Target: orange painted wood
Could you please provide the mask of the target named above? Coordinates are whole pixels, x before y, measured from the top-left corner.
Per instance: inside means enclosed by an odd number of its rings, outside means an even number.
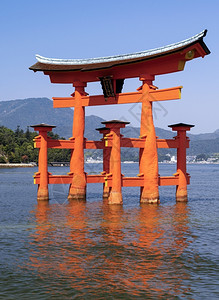
[[[38,188],[37,196],[37,200],[49,200],[48,183],[48,170],[47,151],[47,128],[40,128],[39,131],[40,139],[41,143],[41,147],[39,151],[39,170],[40,178]]]
[[[70,170],[73,174],[72,181],[70,185],[68,199],[71,200],[86,200],[86,182],[84,170],[84,139],[85,117],[85,108],[81,104],[81,98],[84,93],[84,88],[86,84],[79,82],[74,82],[75,92],[75,103],[76,103],[74,111],[73,127],[74,149],[71,154],[70,165]]]
[[[48,148],[67,149],[74,149],[74,140],[48,140]],[[40,148],[40,144],[41,144],[39,140],[35,141],[34,147],[36,148]]]
[[[73,176],[72,174],[70,175],[48,175],[48,183],[51,184],[70,184],[72,180]],[[122,177],[122,186],[125,187],[140,187],[144,185],[144,177]],[[110,188],[112,185],[112,177],[108,177],[107,179],[106,181],[106,176],[98,174],[99,175],[86,175],[86,182],[89,183],[103,183],[107,181],[107,184]],[[179,184],[179,180],[178,176],[162,176],[158,178],[159,187],[160,186],[170,186],[177,185]],[[34,177],[34,183],[36,184],[40,184],[40,175],[38,172]],[[190,177],[188,174],[186,177],[187,184],[190,184]]]
[[[143,148],[145,143],[145,139],[131,138],[121,138],[121,147],[139,148]],[[111,146],[111,141],[109,141],[109,146]]]
[[[122,204],[123,200],[122,199],[122,185],[121,164],[121,141],[120,128],[125,127],[125,125],[124,125],[112,123],[107,125],[110,129],[110,133],[112,136],[112,145],[110,157],[110,173],[112,173],[112,186],[108,200],[109,205],[110,204]]]
[[[104,149],[105,147],[104,141],[92,141],[86,140],[84,143],[85,149]]]
[[[179,201],[187,201],[187,182],[186,163],[186,147],[185,143],[187,139],[186,134],[186,130],[179,129],[177,132],[177,138],[179,141],[179,146],[177,149],[177,172],[179,179],[179,184],[177,185],[176,194],[176,200]]]
[[[180,99],[181,97],[181,92],[182,86],[177,86],[179,87],[176,87],[164,89],[150,90],[149,95],[150,93],[150,97],[149,101],[158,101],[173,100]]]
[[[157,148],[177,148],[179,145],[178,140],[172,139],[157,139]],[[189,145],[188,146],[189,148]]]
[[[144,178],[142,177],[122,177],[122,187],[140,187],[144,185]]]
[[[105,181],[105,175],[86,175],[87,184],[88,183],[104,183]]]
[[[144,178],[143,176],[141,177],[123,177],[122,180],[122,186],[125,187],[143,187],[144,185]],[[178,178],[174,176],[163,176],[165,177],[160,177],[158,178],[158,182],[159,186],[168,186],[177,185],[178,183]],[[109,184],[110,186],[110,181]]]
[[[144,148],[145,141],[144,139],[130,138],[122,138],[121,141],[121,147],[127,147],[140,148]],[[157,139],[157,148],[177,148],[179,147],[179,143],[178,140],[172,139]],[[189,142],[187,139],[186,144],[186,148],[189,148]],[[108,145],[111,146],[111,142],[109,139]]]
[[[49,184],[71,184],[73,176],[74,175],[49,175]]]
[[[146,136],[145,143],[144,147],[142,151],[139,163],[139,172],[144,174],[144,185],[141,190],[141,194],[140,203],[159,203],[158,175],[158,162],[157,145],[157,141],[155,129],[153,121],[152,102],[148,100],[147,95],[150,93],[152,83],[150,79],[146,77],[142,79],[143,83],[142,90],[143,94],[147,96],[145,97],[143,98],[141,115],[141,119],[140,136]]]
[[[121,104],[134,103],[141,103],[143,99],[142,96],[143,96],[142,92],[132,92],[130,93],[126,93],[116,94],[116,97],[109,97],[106,102],[106,100],[103,95],[89,96],[82,96],[81,98],[81,102],[82,106],[86,106],[109,105]],[[180,87],[175,87],[166,89],[150,90],[149,95],[149,101],[158,101],[173,100],[180,99],[181,97],[181,92],[182,86],[178,86]],[[76,102],[75,101],[75,97],[53,97],[53,104],[54,108],[67,107],[74,107]]]
[[[74,149],[74,140],[48,140],[48,148],[65,149]],[[133,138],[121,138],[121,147],[140,148],[144,148],[145,139]],[[84,149],[105,149],[108,147],[112,147],[112,143],[111,139],[108,139],[108,145],[106,148],[104,141],[95,141],[85,140],[84,143]],[[179,141],[176,139],[157,139],[157,148],[178,148],[179,146]],[[34,147],[36,148],[40,148],[41,143],[40,139],[35,139]],[[189,140],[185,141],[186,148],[189,148]]]

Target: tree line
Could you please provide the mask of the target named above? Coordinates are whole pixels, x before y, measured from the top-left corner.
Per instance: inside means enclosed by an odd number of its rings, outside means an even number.
[[[28,126],[25,131],[18,126],[16,130],[14,131],[4,126],[0,126],[0,163],[28,163],[33,162],[38,163],[38,149],[35,149],[33,139],[37,136],[37,132],[31,132]],[[54,161],[58,161],[62,162],[70,160],[70,155],[71,153],[69,149],[48,149],[48,162]],[[54,134],[52,131],[47,134],[53,139],[58,139],[60,138],[58,134]]]

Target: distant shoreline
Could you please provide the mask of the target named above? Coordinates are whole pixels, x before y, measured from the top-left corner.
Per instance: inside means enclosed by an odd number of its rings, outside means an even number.
[[[0,168],[22,168],[33,167],[37,167],[37,165],[33,163],[4,163],[6,164],[1,163],[0,166]],[[187,162],[187,166],[189,164],[207,164],[219,164],[218,162]],[[124,161],[126,162],[121,162],[127,164],[137,163],[139,162],[129,161]],[[159,164],[170,164],[172,165],[177,163],[175,163],[163,162],[159,162]],[[94,161],[92,162],[85,162],[88,163],[102,163],[102,161]],[[63,167],[63,165],[61,165],[58,167]],[[49,164],[48,167],[50,166],[51,167]]]
[[[1,163],[0,166],[0,168],[8,168],[21,167],[25,168],[26,167],[35,167],[36,165],[32,163]]]

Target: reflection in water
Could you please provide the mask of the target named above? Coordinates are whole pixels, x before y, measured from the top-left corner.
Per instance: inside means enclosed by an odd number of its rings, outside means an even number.
[[[181,203],[171,206],[160,206],[146,205],[129,209],[121,206],[110,206],[103,202],[99,201],[90,203],[74,202],[62,206],[55,204],[39,203],[33,212],[36,222],[36,230],[31,234],[30,257],[28,268],[37,272],[38,276],[48,282],[49,293],[57,294],[62,285],[62,295],[71,296],[75,295],[84,296],[95,295],[99,297],[116,297],[139,296],[160,298],[165,297],[169,298],[180,295],[189,295],[183,282],[189,280],[189,274],[186,267],[186,262],[183,258],[184,252],[191,241],[188,223],[189,210],[186,204]],[[50,279],[54,284],[49,291]]]

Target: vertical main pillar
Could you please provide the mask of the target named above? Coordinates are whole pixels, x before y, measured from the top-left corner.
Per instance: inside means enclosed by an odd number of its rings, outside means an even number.
[[[104,147],[103,152],[103,172],[102,174],[106,175],[110,173],[110,162],[111,148],[109,147]],[[103,199],[108,199],[110,192],[110,188],[107,184],[107,182],[106,181],[103,185]],[[103,127],[95,129],[100,132],[99,133],[103,134],[103,140],[104,140],[106,136],[110,131],[110,129],[105,127]]]
[[[177,155],[177,174],[179,181],[178,180],[178,185],[176,187],[176,201],[179,202],[187,202],[188,200],[187,187],[187,175],[188,175],[186,171],[186,153],[187,143],[188,139],[186,135],[186,131],[188,131],[195,125],[191,125],[182,123],[177,123],[179,124],[170,125],[167,127],[171,127],[173,131],[177,131],[177,134],[176,139],[178,140]]]
[[[139,79],[143,81],[142,90],[142,107],[141,118],[140,137],[146,137],[145,142],[144,148],[140,149],[139,158],[139,169],[140,173],[144,175],[144,185],[141,189],[140,202],[143,203],[150,203],[154,204],[159,203],[158,175],[158,161],[157,146],[155,129],[153,121],[152,108],[152,101],[150,101],[150,96],[149,92],[152,85],[152,81],[154,78],[154,76],[148,75]]]
[[[126,124],[129,124],[129,122],[125,122],[117,120],[114,120],[110,121],[102,122],[102,124],[105,124],[110,129],[110,133],[112,142],[112,145],[110,159],[110,173],[112,173],[112,185],[109,196],[108,201],[109,204],[121,204],[123,203],[122,196],[122,184],[121,163],[121,141],[120,128],[124,128]]]
[[[73,86],[75,87],[75,94],[74,92],[75,100],[74,116],[73,125],[73,129],[74,149],[72,152],[70,163],[70,172],[73,173],[72,183],[70,185],[68,199],[71,200],[86,200],[86,180],[84,170],[84,139],[85,117],[85,111],[83,105],[82,107],[81,98],[84,94],[85,96],[84,88],[87,84],[83,82],[74,82]]]
[[[38,161],[40,180],[40,184],[38,185],[37,200],[41,200],[45,201],[49,200],[48,183],[48,162],[47,157],[48,141],[47,132],[53,130],[51,129],[57,127],[55,126],[54,126],[42,123],[42,124],[34,125],[30,126],[33,127],[35,131],[39,131],[40,145]]]

